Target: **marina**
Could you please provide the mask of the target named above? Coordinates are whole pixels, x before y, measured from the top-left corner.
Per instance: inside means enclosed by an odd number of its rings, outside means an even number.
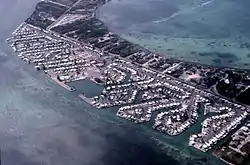
[[[85,80],[87,78],[94,83],[100,82],[104,88],[98,96],[87,97],[84,92],[77,95],[84,101],[100,109],[121,106],[116,113],[118,117],[133,121],[135,123],[143,123],[152,121],[152,113],[162,110],[169,110],[163,111],[157,114],[153,128],[158,131],[173,136],[179,135],[188,129],[198,121],[198,109],[200,105],[208,103],[214,108],[219,115],[206,118],[202,124],[202,128],[201,133],[191,135],[189,141],[189,146],[192,146],[204,152],[210,150],[218,141],[226,136],[240,124],[241,124],[248,114],[248,107],[230,101],[219,97],[209,92],[198,89],[171,76],[160,73],[154,65],[151,65],[151,61],[144,64],[132,64],[129,60],[110,54],[105,55],[101,50],[96,49],[91,46],[81,48],[70,41],[59,36],[55,36],[45,31],[41,32],[24,23],[13,35],[14,36],[6,41],[13,46],[15,51],[20,53],[19,57],[26,62],[34,64],[37,70],[42,70],[62,86],[70,91],[76,90],[66,84],[70,82]],[[220,125],[216,125],[214,131],[205,130],[207,122],[216,123],[219,121]],[[138,104],[134,104],[139,92],[139,91],[146,92],[146,99],[144,94]],[[166,97],[165,101],[158,97],[160,94]],[[174,69],[170,68],[168,74],[171,74]],[[127,72],[130,76],[126,82]],[[44,44],[36,44],[37,40]],[[46,54],[38,49],[46,50]],[[150,55],[157,59],[157,55]],[[59,41],[59,45],[53,46]],[[155,68],[152,71],[149,67]],[[59,37],[61,40],[54,39]],[[205,112],[209,113],[210,109]],[[29,44],[25,44],[28,40]]]
[[[227,68],[223,69],[197,65],[187,63],[173,59],[168,59],[132,44],[109,32],[103,36],[99,37],[98,36],[77,40],[73,37],[62,35],[59,27],[64,25],[59,24],[48,30],[45,28],[55,22],[47,22],[46,27],[40,26],[36,27],[32,22],[27,21],[22,23],[7,41],[22,60],[29,64],[31,64],[39,71],[43,71],[57,83],[68,90],[73,96],[77,96],[86,102],[85,106],[91,109],[88,113],[108,121],[113,124],[124,123],[123,126],[130,125],[124,118],[133,123],[140,123],[140,126],[134,125],[130,129],[145,130],[140,133],[157,141],[168,149],[167,156],[173,155],[173,152],[181,153],[180,156],[176,156],[175,160],[181,161],[181,164],[189,164],[194,160],[207,164],[222,164],[216,159],[206,160],[212,156],[208,154],[218,146],[218,142],[228,136],[237,129],[239,125],[243,124],[249,113],[249,107],[239,102],[232,101],[227,94],[221,95],[210,90],[204,89],[211,77],[206,77],[211,74],[216,77],[220,77],[226,84],[231,82],[230,76],[240,75],[244,80],[247,76],[247,73],[236,70],[230,72]],[[103,1],[92,2],[88,2],[81,0],[66,12],[76,12],[74,8],[80,8],[89,3],[101,5]],[[96,11],[96,6],[84,9],[89,12],[87,16],[91,19],[91,12]],[[106,51],[107,43],[111,43],[115,40],[110,51]],[[223,83],[221,87],[213,86],[219,90],[224,88]],[[41,2],[46,6],[53,2]],[[196,81],[190,81],[198,77],[203,77]],[[207,153],[205,154],[195,151],[197,149]],[[30,17],[36,18],[36,13]],[[88,81],[88,83],[79,83],[82,81]],[[198,128],[196,124],[201,124],[202,126]],[[56,6],[58,1],[51,6]],[[199,112],[204,108],[204,113]],[[115,114],[120,118],[115,118]],[[118,48],[116,43],[118,39]]]

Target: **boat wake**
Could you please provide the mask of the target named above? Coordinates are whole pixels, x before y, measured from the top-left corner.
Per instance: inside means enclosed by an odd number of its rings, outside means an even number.
[[[214,0],[210,0],[210,1],[205,2],[196,6],[192,7],[191,10],[179,11],[166,18],[165,18],[158,20],[152,21],[152,23],[156,24],[168,21],[175,18],[176,17],[181,14],[187,13],[191,11],[195,10],[208,5],[214,2]]]
[[[210,1],[205,2],[199,5],[192,8],[192,10],[198,9],[198,8],[206,6],[214,2],[214,0],[210,0]]]
[[[168,17],[160,20],[153,21],[152,23],[159,23],[167,21],[174,18],[180,14],[180,12],[177,12]]]

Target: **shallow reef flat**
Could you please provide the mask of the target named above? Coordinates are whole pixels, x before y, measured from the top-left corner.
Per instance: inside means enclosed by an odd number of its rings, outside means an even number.
[[[100,8],[98,12],[98,17],[111,29],[118,34],[122,34],[124,38],[135,43],[145,46],[154,51],[163,53],[170,57],[178,58],[183,60],[212,65],[242,68],[249,68],[250,39],[249,26],[250,12],[246,6],[250,5],[248,0],[239,1],[225,0],[220,1],[214,0],[194,0],[189,2],[177,1],[168,1],[158,0],[154,2],[151,0],[144,1],[140,0],[130,1],[132,0],[118,2],[114,0]]]

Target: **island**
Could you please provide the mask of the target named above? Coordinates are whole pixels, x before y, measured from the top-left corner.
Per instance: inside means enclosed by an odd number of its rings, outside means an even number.
[[[231,138],[229,142],[213,154],[229,164],[242,164],[250,152],[248,148],[249,140],[249,124],[242,126],[246,121],[250,111],[250,76],[249,71],[230,68],[221,68],[182,61],[154,53],[140,46],[127,41],[110,31],[95,15],[97,8],[109,2],[106,0],[43,0],[37,4],[34,13],[16,29],[7,41],[22,60],[32,65],[38,70],[43,72],[60,85],[71,92],[76,90],[69,86],[69,82],[87,79],[103,86],[104,88],[100,95],[89,98],[82,94],[78,96],[96,108],[103,109],[117,106],[116,116],[140,124],[151,122],[154,129],[170,136],[178,136],[192,126],[197,123],[202,110],[205,117],[199,134],[191,134],[188,145],[204,152],[213,149],[218,142],[230,135],[233,131],[238,130]],[[232,160],[237,154],[240,158]],[[228,154],[234,152],[234,156]]]

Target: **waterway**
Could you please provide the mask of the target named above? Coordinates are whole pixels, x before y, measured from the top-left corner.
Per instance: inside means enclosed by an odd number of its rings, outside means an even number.
[[[218,66],[223,66],[250,69],[250,33],[248,29],[250,28],[250,11],[248,8],[250,1],[246,0],[237,1],[233,0],[190,0],[186,1],[180,0],[114,0],[101,7],[97,13],[98,18],[104,22],[114,32],[130,41],[141,45],[155,52],[161,53],[168,57],[178,58],[182,60]]]
[[[199,164],[214,165],[220,165],[221,163],[210,155],[201,153],[201,152],[187,146],[189,132],[182,136],[178,137],[171,137],[157,132],[152,129],[150,124],[137,125],[125,120],[115,117],[116,109],[96,109],[81,100],[78,96],[78,92],[69,92],[55,83],[42,73],[37,71],[31,66],[18,59],[6,44],[4,40],[11,35],[15,28],[33,12],[35,4],[39,0],[2,0],[0,6],[0,95],[0,133],[1,163],[5,165],[110,165],[195,165]],[[77,88],[94,88],[93,84],[82,84],[73,84]],[[97,91],[87,90],[90,96],[94,95]],[[200,159],[206,157],[207,161]],[[196,128],[192,131],[199,131]]]
[[[76,88],[76,92],[80,94],[84,94],[86,97],[90,98],[95,96],[99,96],[103,90],[104,88],[103,86],[99,85],[88,79],[84,80],[80,80],[68,83],[68,85],[74,88],[75,90]]]

